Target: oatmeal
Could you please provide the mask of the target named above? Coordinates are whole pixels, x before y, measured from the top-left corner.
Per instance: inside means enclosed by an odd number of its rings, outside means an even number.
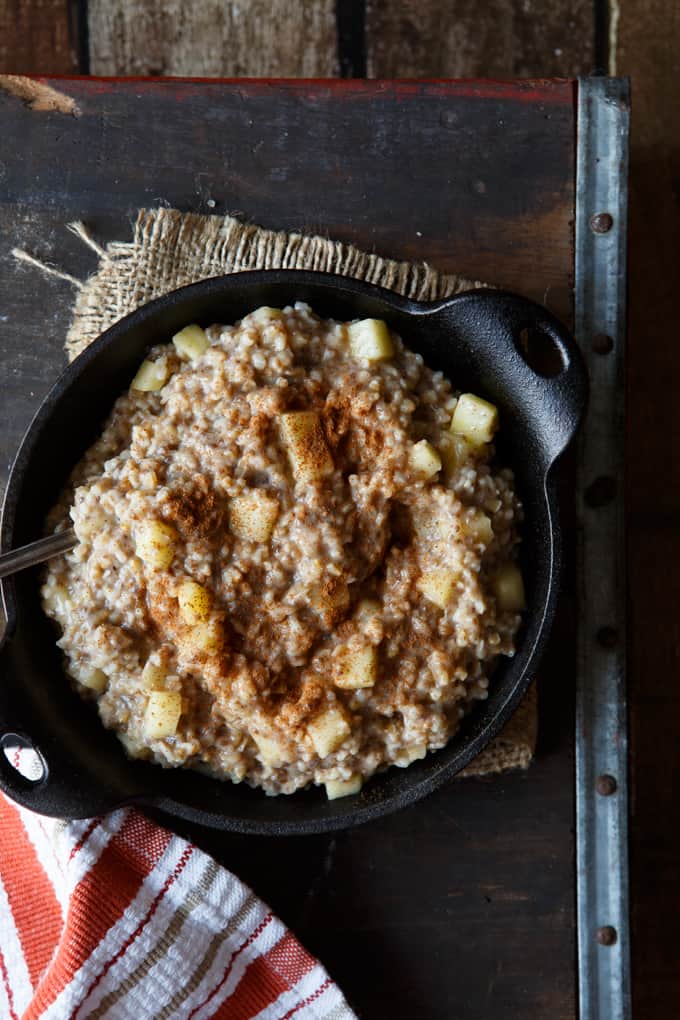
[[[50,562],[42,590],[44,609],[59,625],[66,670],[83,696],[95,699],[103,724],[117,732],[129,755],[171,766],[191,766],[218,777],[261,787],[269,794],[290,793],[309,784],[324,784],[330,798],[356,792],[369,775],[390,765],[404,766],[447,744],[476,700],[484,699],[497,658],[512,655],[524,597],[516,556],[520,511],[511,471],[494,466],[493,437],[499,421],[495,407],[477,396],[457,393],[378,319],[347,323],[321,319],[304,303],[282,310],[260,308],[233,326],[187,327],[166,344],[152,349],[125,394],[118,399],[100,437],[81,461],[47,524],[51,530],[74,526],[79,542],[71,552]]]

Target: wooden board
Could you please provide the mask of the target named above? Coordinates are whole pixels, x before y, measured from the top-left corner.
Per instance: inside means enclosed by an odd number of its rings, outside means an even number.
[[[9,251],[16,244],[82,278],[94,265],[94,255],[65,229],[65,222],[81,216],[98,239],[127,238],[136,208],[163,201],[184,209],[208,210],[207,202],[271,226],[317,230],[399,258],[423,257],[437,265],[493,280],[544,300],[566,320],[571,317],[574,132],[573,84],[567,82],[509,85],[470,83],[400,84],[126,82],[61,80],[48,83],[76,103],[78,115],[33,112],[14,96],[0,93],[0,124],[17,145],[4,156],[0,211],[0,363],[6,381],[0,413],[1,475],[39,399],[64,363],[62,345],[73,297],[71,285],[14,264]],[[341,835],[270,841],[193,832],[194,837],[266,897],[339,981],[362,1016],[402,1020],[574,1017],[572,666],[566,652],[575,642],[564,613],[544,671],[539,755],[528,774],[455,783],[408,811]]]
[[[247,0],[204,0],[187,8],[185,0],[166,0],[161,4],[139,0],[88,0],[88,15],[91,71],[96,74],[108,75],[279,76],[331,77],[337,73],[335,6],[333,0]]]

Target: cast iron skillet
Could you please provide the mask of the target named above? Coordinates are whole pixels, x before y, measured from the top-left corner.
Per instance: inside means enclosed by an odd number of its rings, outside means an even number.
[[[5,497],[0,538],[3,550],[23,544],[42,534],[44,518],[74,464],[95,439],[115,398],[127,387],[147,349],[189,323],[232,322],[260,305],[279,306],[306,300],[319,314],[344,320],[360,317],[383,317],[432,368],[441,369],[461,389],[479,393],[499,405],[502,423],[498,445],[500,461],[513,467],[525,510],[521,559],[529,599],[514,659],[504,659],[493,677],[488,701],[480,702],[449,746],[406,769],[393,768],[371,779],[359,795],[329,803],[320,788],[271,799],[247,786],[218,781],[190,770],[165,770],[156,765],[127,759],[116,737],[101,726],[93,706],[83,703],[65,681],[52,627],[39,606],[39,571],[27,571],[1,583],[8,623],[0,647],[0,736],[3,743],[26,742],[38,749],[45,775],[35,783],[24,779],[0,752],[0,787],[15,800],[47,816],[89,817],[125,804],[145,805],[200,824],[246,833],[279,834],[322,832],[363,822],[414,802],[441,785],[472,760],[508,719],[528,684],[551,624],[558,584],[560,533],[553,480],[553,465],[575,434],[586,400],[586,377],[579,351],[562,326],[542,307],[510,293],[480,290],[429,304],[406,300],[378,287],[327,274],[298,271],[257,271],[210,279],[174,292],[139,309],[109,329],[66,370],[45,399],[28,430],[13,465]],[[537,374],[523,358],[521,339],[539,332],[559,356],[559,373],[549,378]]]

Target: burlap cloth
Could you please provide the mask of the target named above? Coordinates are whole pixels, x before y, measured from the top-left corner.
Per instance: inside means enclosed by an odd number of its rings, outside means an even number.
[[[398,262],[361,251],[353,246],[317,236],[272,231],[244,223],[230,216],[201,216],[163,208],[139,211],[132,242],[113,242],[103,249],[94,242],[81,223],[71,226],[98,254],[99,268],[80,288],[66,345],[71,360],[113,323],[146,302],[179,287],[209,277],[244,270],[276,268],[303,269],[332,272],[378,284],[414,299],[433,300],[481,285],[457,275],[440,273],[425,263]],[[512,718],[491,745],[477,757],[462,775],[482,775],[517,768],[527,768],[534,753],[537,730],[536,692],[534,684]]]

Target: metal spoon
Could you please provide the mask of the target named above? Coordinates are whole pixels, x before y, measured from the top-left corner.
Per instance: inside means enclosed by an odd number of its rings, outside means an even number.
[[[0,579],[44,561],[50,558],[68,551],[76,545],[78,541],[75,532],[71,529],[57,533],[6,553],[0,555]]]

